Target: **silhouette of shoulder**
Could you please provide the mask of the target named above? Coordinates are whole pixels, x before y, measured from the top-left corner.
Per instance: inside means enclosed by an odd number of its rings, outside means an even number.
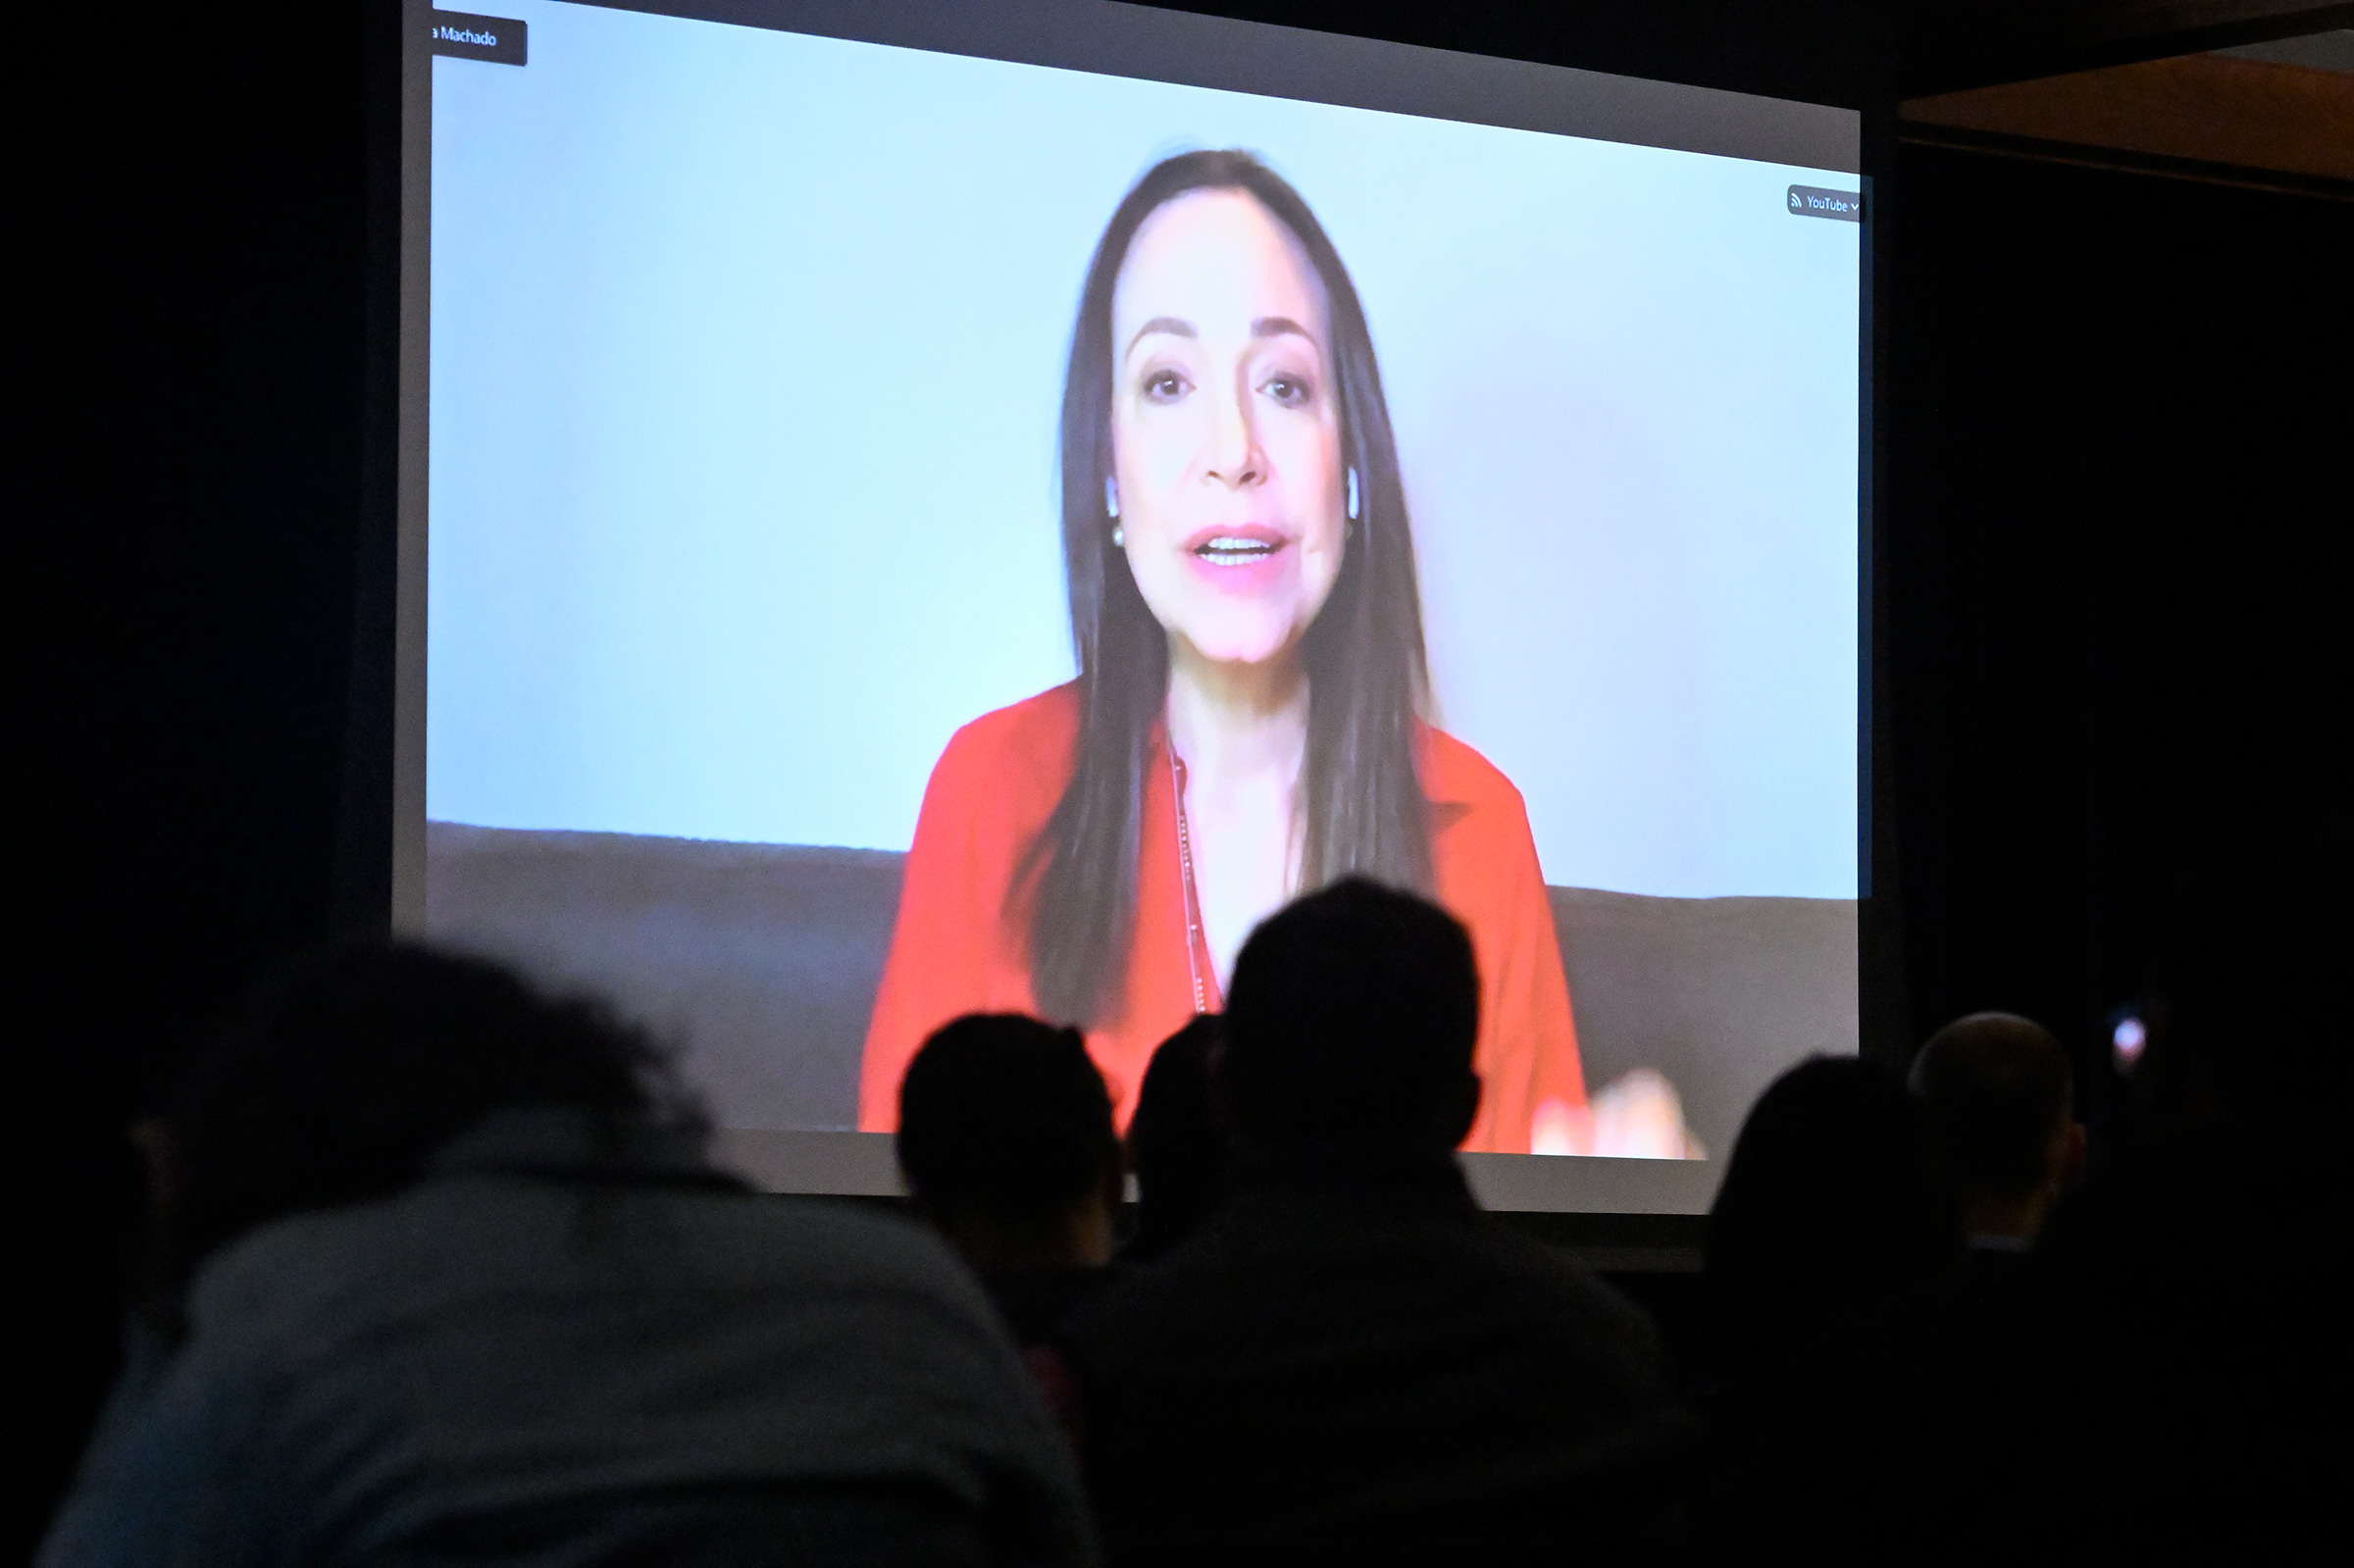
[[[206,1265],[190,1292],[188,1340],[125,1435],[89,1470],[89,1507],[67,1536],[178,1539],[189,1529],[164,1516],[203,1496],[207,1560],[254,1560],[244,1547],[347,1520],[387,1542],[427,1541],[470,1518],[644,1506],[716,1487],[877,1485],[935,1499],[997,1498],[1039,1522],[1041,1545],[1060,1561],[1079,1557],[1076,1492],[1051,1423],[979,1287],[916,1226],[819,1200],[777,1199],[691,1185],[577,1184],[487,1173],[437,1178],[390,1198],[264,1225]]]
[[[1457,1561],[1482,1543],[1507,1554],[1558,1538],[1561,1495],[1610,1492],[1591,1455],[1634,1451],[1667,1420],[1655,1336],[1639,1312],[1569,1260],[1475,1209],[1458,1181],[1452,1193],[1426,1189],[1368,1203],[1340,1191],[1248,1192],[1206,1231],[1108,1290],[1072,1320],[1064,1348],[1079,1394],[1084,1455],[1108,1555],[1117,1562],[1188,1562],[1315,1554]]]
[[[1133,1348],[1140,1360],[1160,1360],[1163,1349],[1247,1356],[1265,1345],[1255,1319],[1270,1313],[1279,1332],[1316,1333],[1349,1320],[1405,1325],[1435,1311],[1460,1311],[1493,1329],[1508,1321],[1561,1330],[1606,1383],[1623,1381],[1628,1393],[1650,1395],[1659,1352],[1655,1332],[1640,1311],[1566,1255],[1483,1213],[1402,1213],[1390,1208],[1362,1214],[1318,1205],[1294,1221],[1253,1213],[1248,1205],[1116,1284],[1081,1312],[1072,1334],[1081,1354],[1118,1362]],[[1381,1291],[1359,1294],[1356,1289],[1377,1274],[1386,1278]],[[1310,1302],[1314,1312],[1294,1318],[1291,1307]],[[1230,1297],[1234,1312],[1203,1309]]]

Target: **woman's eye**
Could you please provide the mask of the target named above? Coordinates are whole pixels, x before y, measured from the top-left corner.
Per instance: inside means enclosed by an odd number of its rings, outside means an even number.
[[[1312,398],[1312,388],[1305,379],[1287,374],[1278,374],[1267,380],[1261,389],[1281,406],[1291,408],[1303,407]]]
[[[1183,377],[1171,370],[1160,370],[1151,373],[1145,379],[1143,390],[1147,399],[1156,403],[1173,403],[1182,397],[1189,386]]]

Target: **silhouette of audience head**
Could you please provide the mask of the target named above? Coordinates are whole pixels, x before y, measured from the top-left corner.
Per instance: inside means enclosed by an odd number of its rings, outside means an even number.
[[[1966,1226],[1971,1237],[2032,1241],[2054,1201],[2082,1169],[2084,1131],[2073,1117],[2073,1077],[2067,1051],[2049,1032],[2026,1018],[1991,1012],[1970,1015],[1944,1026],[1924,1044],[1913,1063],[1908,1084],[1928,1109],[1931,1126],[1960,1198]]]
[[[419,1180],[433,1154],[494,1112],[525,1107],[576,1106],[620,1119],[660,1118],[691,1127],[697,1122],[651,1038],[592,998],[549,998],[495,962],[401,942],[342,946],[291,968],[263,990],[240,1025],[198,1054],[178,1085],[149,1154],[156,1160],[164,1283],[181,1281],[211,1252],[260,1224],[285,1215],[389,1195]]]
[[[1229,1135],[1211,1090],[1212,1058],[1222,1037],[1219,1015],[1200,1013],[1157,1048],[1145,1074],[1127,1135],[1128,1156],[1138,1187],[1137,1231],[1122,1254],[1135,1262],[1150,1261],[1192,1235],[1225,1201],[1231,1159]]]
[[[932,1034],[910,1064],[901,1083],[896,1153],[915,1207],[983,1275],[1098,1267],[1108,1261],[1121,1195],[1122,1164],[1109,1096],[1079,1032],[1021,1015],[975,1014],[956,1019]]]
[[[1707,1227],[1706,1265],[1723,1384],[1735,1397],[1754,1391],[1812,1335],[1842,1312],[1937,1275],[1954,1257],[1960,1239],[1959,1215],[1931,1142],[1924,1110],[1892,1073],[1860,1058],[1815,1057],[1784,1074],[1760,1097],[1739,1134]]]
[[[1256,928],[1236,961],[1224,1023],[1225,1044],[1218,1080],[1238,1138],[1246,1149],[1262,1154],[1305,1153],[1323,1159],[1452,1151],[1472,1127],[1481,1088],[1472,1064],[1479,1012],[1478,974],[1464,928],[1431,902],[1352,877],[1293,902]]]

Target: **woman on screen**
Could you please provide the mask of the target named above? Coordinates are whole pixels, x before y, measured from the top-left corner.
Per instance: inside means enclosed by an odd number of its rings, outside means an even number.
[[[1544,884],[1519,793],[1484,757],[1426,723],[1425,654],[1411,531],[1370,331],[1349,274],[1311,211],[1290,185],[1249,154],[1220,150],[1173,157],[1148,172],[1113,213],[1086,275],[1060,416],[1063,533],[1078,680],[972,722],[951,738],[927,786],[862,1063],[860,1126],[889,1131],[904,1067],[930,1030],[962,1012],[1019,1010],[1082,1025],[1124,1125],[1153,1046],[1194,1014],[1218,1010],[1232,960],[1254,924],[1299,892],[1354,872],[1432,894],[1469,928],[1484,980],[1477,1062],[1485,1089],[1469,1149],[1570,1152],[1588,1120],[1570,1006]]]

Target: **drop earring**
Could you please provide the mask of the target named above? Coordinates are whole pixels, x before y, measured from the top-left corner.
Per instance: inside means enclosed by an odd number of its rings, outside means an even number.
[[[1111,531],[1110,540],[1114,547],[1124,549],[1124,530],[1116,525]]]
[[[1120,513],[1115,478],[1107,476],[1104,481],[1104,504],[1107,517],[1113,520],[1118,520]]]
[[[1346,470],[1347,499],[1347,517],[1353,523],[1360,519],[1360,503],[1357,471],[1352,466]]]

